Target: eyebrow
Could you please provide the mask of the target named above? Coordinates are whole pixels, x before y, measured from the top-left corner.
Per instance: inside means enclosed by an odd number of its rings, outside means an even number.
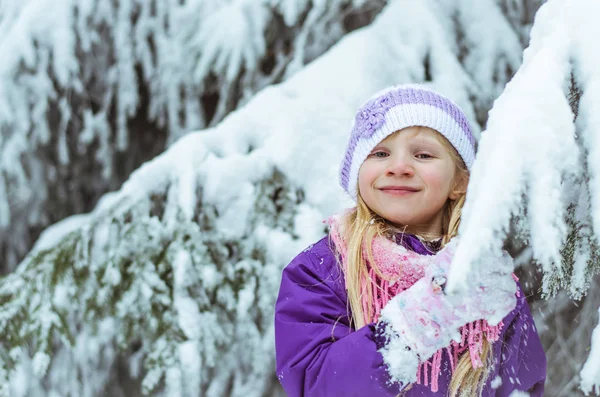
[[[410,139],[405,146],[415,145],[423,145],[421,144],[431,145],[438,149],[443,149],[444,147],[443,143],[436,137],[427,135],[418,134]],[[390,143],[384,143],[385,138],[375,146],[371,151],[372,152],[379,149],[383,149],[390,150],[389,147],[394,145]]]
[[[425,138],[426,139],[415,139],[410,142],[409,141],[409,145],[425,145],[429,147],[438,148],[443,148],[443,146],[441,142],[434,138],[433,139],[429,139]]]
[[[417,134],[411,139],[416,140],[423,140],[427,141],[438,142],[439,144],[439,140],[437,137],[427,134]]]
[[[373,151],[377,149],[381,149],[383,148],[387,149],[389,145],[382,144],[381,142],[375,146],[371,151]]]

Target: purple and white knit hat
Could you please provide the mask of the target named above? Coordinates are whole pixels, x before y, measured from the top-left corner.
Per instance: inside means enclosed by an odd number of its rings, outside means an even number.
[[[385,138],[395,132],[407,127],[418,126],[428,127],[441,133],[456,149],[470,171],[475,157],[475,140],[465,115],[457,105],[447,98],[421,85],[410,84],[394,86],[378,93],[368,101],[358,110],[353,125],[349,142],[340,169],[340,182],[343,189],[356,201],[358,174],[360,167],[374,147]]]

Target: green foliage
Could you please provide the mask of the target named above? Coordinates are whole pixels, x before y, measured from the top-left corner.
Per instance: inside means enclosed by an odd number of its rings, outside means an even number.
[[[253,202],[245,225],[242,238],[229,237],[216,230],[218,211],[214,204],[203,202],[201,194],[197,196],[196,215],[188,220],[166,194],[155,194],[136,200],[122,200],[106,211],[95,215],[91,223],[65,236],[54,247],[32,253],[17,270],[0,281],[0,370],[3,384],[19,360],[18,355],[11,352],[21,349],[32,350],[38,377],[44,378],[55,348],[73,348],[76,343],[75,335],[85,326],[94,334],[107,331],[100,326],[105,319],[114,319],[113,333],[108,339],[122,351],[141,345],[144,358],[143,392],[148,395],[168,387],[165,376],[171,368],[186,373],[181,354],[182,347],[196,349],[190,352],[201,364],[201,387],[223,388],[227,385],[213,385],[212,375],[224,364],[220,360],[230,353],[239,356],[237,374],[250,383],[254,377],[263,382],[268,376],[253,376],[255,359],[271,360],[272,354],[264,351],[263,339],[267,339],[281,264],[270,263],[264,241],[255,235],[257,229],[265,228],[291,234],[296,205],[302,201],[302,192],[293,189],[278,170],[257,184],[256,197],[244,198]],[[259,364],[261,371],[268,371],[271,363]]]
[[[577,136],[582,152],[583,172],[578,183],[570,186],[571,202],[567,208],[565,222],[567,226],[567,233],[561,252],[562,261],[560,266],[554,266],[543,274],[543,294],[545,298],[555,296],[560,289],[567,289],[572,297],[577,300],[581,299],[589,289],[590,283],[594,275],[600,273],[600,262],[599,239],[594,235],[590,191],[590,171],[587,159],[589,155],[586,144],[581,137]],[[578,124],[579,106],[583,92],[576,80],[575,76],[571,72],[567,96],[576,125],[580,129]]]
[[[581,299],[589,289],[590,283],[594,275],[600,273],[600,252],[597,240],[592,231],[590,219],[578,219],[577,214],[578,207],[573,204],[568,207],[566,223],[568,228],[568,234],[561,251],[562,263],[558,266],[552,267],[550,271],[544,272],[543,281],[543,295],[545,299],[553,297],[562,289],[566,289],[575,300]]]

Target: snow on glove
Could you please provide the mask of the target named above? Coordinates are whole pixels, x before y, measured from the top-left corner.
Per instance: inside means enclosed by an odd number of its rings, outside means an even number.
[[[487,319],[490,324],[498,324],[516,305],[516,284],[512,277],[513,264],[511,259],[506,253],[500,258],[493,258],[495,266],[491,269],[477,269],[470,280],[469,287],[454,295],[447,295],[444,290],[448,270],[457,241],[453,241],[436,255],[431,257],[432,261],[423,278],[409,288],[390,300],[387,305],[383,308],[377,329],[384,330],[386,343],[381,352],[387,365],[392,381],[406,384],[415,382],[419,363],[427,360],[440,349],[449,346],[452,340],[460,341],[459,327],[479,319]]]

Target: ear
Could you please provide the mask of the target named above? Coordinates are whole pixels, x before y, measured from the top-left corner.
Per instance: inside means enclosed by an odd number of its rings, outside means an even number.
[[[449,199],[452,200],[456,200],[462,195],[466,193],[468,183],[468,179],[469,178],[464,175],[460,175],[462,176],[459,176],[457,181],[455,181],[453,189],[450,191],[449,195]]]

